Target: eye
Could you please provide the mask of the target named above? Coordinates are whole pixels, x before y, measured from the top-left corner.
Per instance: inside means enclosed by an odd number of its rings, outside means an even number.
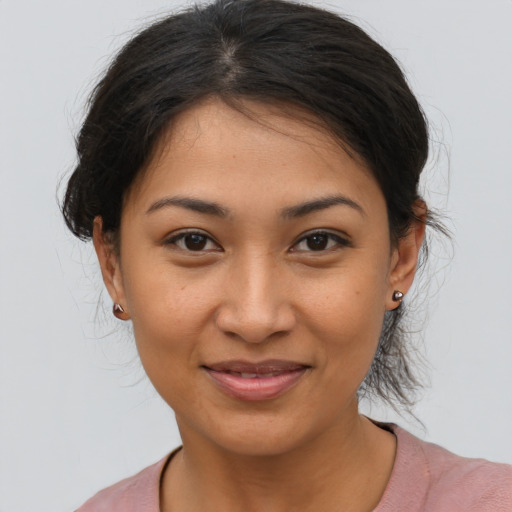
[[[292,250],[295,251],[318,252],[329,250],[341,246],[349,246],[350,242],[344,238],[338,235],[332,233],[319,231],[317,232],[311,233],[304,237],[295,244]]]
[[[184,251],[196,252],[220,250],[219,246],[208,236],[202,232],[192,231],[183,232],[173,236],[165,242],[168,245],[173,245]]]

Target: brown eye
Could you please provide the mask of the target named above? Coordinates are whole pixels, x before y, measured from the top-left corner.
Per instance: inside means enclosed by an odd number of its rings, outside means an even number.
[[[201,250],[205,247],[208,240],[206,236],[198,234],[186,234],[183,239],[185,245],[188,250]]]
[[[334,249],[340,249],[340,248],[349,246],[352,244],[346,239],[333,233],[323,232],[315,232],[304,237],[296,243],[292,250],[295,252],[317,252],[326,251]]]
[[[329,236],[324,234],[316,234],[306,238],[308,248],[314,251],[320,250],[324,250],[326,248],[329,241]]]
[[[185,232],[174,236],[166,242],[167,245],[174,246],[184,251],[195,252],[217,250],[219,250],[219,246],[207,235],[199,232]]]

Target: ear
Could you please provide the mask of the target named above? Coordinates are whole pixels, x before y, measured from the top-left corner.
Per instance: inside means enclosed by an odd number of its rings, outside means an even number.
[[[417,268],[420,250],[425,236],[425,232],[427,213],[426,203],[422,200],[417,200],[414,205],[413,209],[416,218],[412,222],[406,235],[398,241],[397,247],[393,251],[391,262],[388,293],[386,303],[386,310],[396,309],[401,302],[393,301],[393,295],[394,291],[399,291],[406,295],[412,285]]]
[[[112,239],[108,234],[103,231],[103,222],[101,217],[97,216],[94,220],[93,227],[93,242],[100,266],[104,283],[111,298],[114,303],[121,305],[123,312],[116,313],[116,317],[126,320],[130,318],[126,302],[120,264],[119,256]]]

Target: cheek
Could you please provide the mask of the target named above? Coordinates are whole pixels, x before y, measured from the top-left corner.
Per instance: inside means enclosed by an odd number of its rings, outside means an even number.
[[[132,320],[137,341],[146,345],[150,345],[157,349],[173,351],[179,349],[181,344],[184,348],[191,348],[195,338],[201,330],[207,317],[206,311],[209,309],[208,296],[202,295],[191,289],[175,287],[170,284],[166,286],[165,282],[159,282],[158,286],[148,287],[147,293],[132,291],[131,311],[133,311]]]
[[[195,376],[198,370],[201,334],[208,310],[207,297],[199,295],[192,287],[174,286],[168,281],[160,280],[152,286],[139,287],[130,290],[134,314],[132,320],[135,339],[140,359],[148,377],[157,391],[173,410],[180,410],[193,406],[201,407],[201,397],[197,389],[189,385],[191,376]]]
[[[209,316],[212,306],[212,298],[208,291],[212,287],[206,286],[199,286],[197,280],[169,271],[169,264],[155,264],[142,269],[132,266],[126,274],[131,277],[125,281],[126,299],[132,319],[135,338],[141,360],[150,378],[161,374],[169,378],[184,371],[192,365],[197,342]]]
[[[386,303],[387,283],[387,269],[382,263],[373,261],[368,264],[360,261],[360,265],[340,270],[320,280],[311,280],[300,294],[305,300],[303,310],[310,312],[311,318],[324,319],[324,326],[329,325],[356,336],[358,332],[377,329],[380,333]]]
[[[311,310],[311,323],[317,331],[317,337],[325,342],[330,356],[339,356],[333,358],[333,362],[337,360],[341,362],[351,359],[371,359],[377,347],[384,316],[384,310],[381,303],[376,301],[371,305],[373,297],[354,291],[343,293],[341,297],[323,303],[323,308],[321,302],[317,304],[316,308]]]
[[[327,368],[329,378],[337,382],[342,379],[352,388],[357,389],[368,370],[377,348],[385,312],[386,284],[386,269],[371,271],[367,270],[376,267],[366,266],[366,272],[340,272],[337,277],[326,280],[321,286],[311,286],[309,292],[304,294],[308,298],[302,309],[305,313],[305,323],[314,336],[323,346],[323,360],[319,363]]]

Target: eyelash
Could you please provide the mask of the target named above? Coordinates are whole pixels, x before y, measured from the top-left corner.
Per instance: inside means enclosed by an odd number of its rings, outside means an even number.
[[[340,247],[350,247],[351,243],[349,240],[338,235],[330,232],[320,230],[318,231],[310,232],[303,236],[292,245],[292,252],[324,253],[333,249],[337,246]],[[204,233],[199,231],[184,231],[173,236],[164,243],[167,245],[174,245],[185,252],[196,253],[202,253],[205,251],[213,251],[210,249],[206,249],[203,247],[198,250],[194,250],[186,247],[180,247],[178,242],[182,242],[185,244],[186,237],[195,235],[206,239],[205,245],[212,241],[218,248],[218,244],[210,237]],[[327,245],[329,245],[329,241],[334,241],[336,245],[316,250],[301,250],[293,249],[295,247],[302,243],[307,243],[308,239],[310,240],[316,236],[328,237]],[[219,252],[219,249],[214,249],[215,252]]]
[[[312,253],[317,252],[319,253],[342,247],[347,247],[351,246],[350,241],[346,238],[344,238],[339,235],[329,232],[319,230],[321,231],[317,231],[311,232],[300,238],[292,247],[296,247],[302,243],[306,243],[314,237],[328,237],[327,245],[329,241],[333,241],[335,243],[329,247],[318,250],[306,250],[303,252],[310,252]],[[292,252],[298,252],[295,248]]]
[[[167,245],[176,245],[180,249],[187,252],[203,252],[204,248],[200,250],[196,251],[189,249],[185,247],[180,247],[177,242],[184,241],[187,236],[192,236],[196,235],[204,238],[211,242],[212,242],[218,245],[213,239],[204,233],[199,231],[185,231],[173,236],[164,243]]]

